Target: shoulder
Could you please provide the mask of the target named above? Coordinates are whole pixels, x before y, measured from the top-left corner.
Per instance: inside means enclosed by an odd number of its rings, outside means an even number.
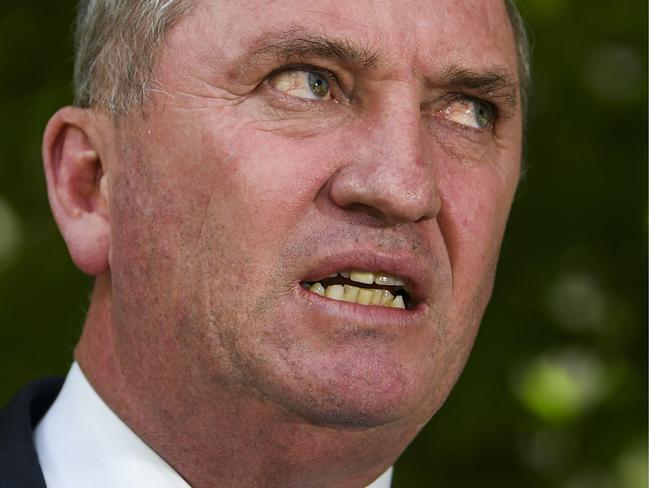
[[[33,429],[46,412],[55,399],[63,383],[63,378],[44,378],[28,385],[22,390],[5,406],[0,411],[0,488],[45,488],[44,482],[33,441]]]

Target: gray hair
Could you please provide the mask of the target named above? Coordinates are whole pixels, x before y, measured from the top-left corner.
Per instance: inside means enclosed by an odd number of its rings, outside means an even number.
[[[505,0],[507,10],[513,30],[518,59],[518,74],[519,80],[522,111],[525,122],[528,106],[528,100],[531,82],[531,61],[530,46],[527,29],[525,23],[516,5],[515,0]]]
[[[142,107],[145,103],[154,78],[158,52],[166,33],[190,8],[190,0],[82,0],[79,2],[75,34],[75,60],[74,77],[75,105],[83,107],[103,107],[114,115],[124,114],[134,107]]]
[[[75,105],[83,107],[102,107],[115,116],[126,113],[134,107],[143,107],[154,82],[158,53],[166,33],[190,8],[192,0],[80,0],[75,31],[75,62],[74,77]],[[522,109],[526,112],[530,75],[529,47],[525,25],[513,0],[504,0],[513,29],[517,48]]]

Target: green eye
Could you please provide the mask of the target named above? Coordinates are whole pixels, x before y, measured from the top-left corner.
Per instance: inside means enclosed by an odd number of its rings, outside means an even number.
[[[329,93],[329,82],[319,73],[313,72],[309,72],[308,77],[308,81],[311,91],[316,97],[321,98],[325,98]]]
[[[312,71],[297,69],[281,71],[273,76],[269,79],[269,84],[274,88],[286,94],[300,98],[319,100],[327,100],[332,98],[329,81],[325,75],[317,71]]]
[[[487,106],[482,104],[478,104],[475,113],[475,118],[478,127],[483,128],[487,127],[491,122],[491,114]]]
[[[477,129],[486,129],[494,123],[495,117],[494,108],[486,102],[469,98],[464,99],[455,100],[446,108],[444,112],[447,119],[459,124]]]

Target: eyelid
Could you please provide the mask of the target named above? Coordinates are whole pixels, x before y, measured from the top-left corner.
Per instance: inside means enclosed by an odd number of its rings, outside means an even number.
[[[474,103],[482,105],[488,109],[490,116],[488,125],[484,128],[480,128],[472,127],[466,124],[459,123],[452,120],[446,119],[453,123],[468,130],[480,130],[484,131],[493,129],[500,116],[500,111],[498,105],[490,101],[470,95],[462,93],[451,93],[444,98],[444,109],[436,111],[437,113],[448,111],[452,104],[457,102],[470,104]]]
[[[298,71],[315,72],[327,78],[332,93],[331,94],[335,102],[349,103],[352,99],[344,90],[338,76],[333,72],[331,70],[313,65],[302,63],[291,63],[277,68],[271,72],[264,78],[264,82],[268,85],[270,85],[269,81],[275,76],[288,71]],[[304,102],[309,103],[323,103],[323,101],[303,99]]]
[[[482,104],[488,107],[492,113],[496,116],[499,110],[498,106],[493,102],[489,100],[468,94],[458,93],[454,93],[450,99],[450,101],[460,101],[475,102],[479,104]]]

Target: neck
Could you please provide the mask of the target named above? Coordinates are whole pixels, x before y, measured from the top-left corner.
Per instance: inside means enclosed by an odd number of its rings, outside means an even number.
[[[244,385],[209,382],[183,364],[176,364],[171,358],[180,356],[159,354],[150,362],[152,355],[131,346],[131,354],[123,354],[122,339],[131,343],[144,339],[133,331],[123,338],[125,331],[116,327],[111,308],[111,284],[108,275],[97,279],[83,333],[74,355],[89,381],[108,406],[136,433],[195,488],[215,486],[358,487],[366,486],[392,465],[418,430],[395,424],[367,429],[320,426],[306,421],[259,397],[252,397]],[[172,396],[163,392],[176,391]]]

